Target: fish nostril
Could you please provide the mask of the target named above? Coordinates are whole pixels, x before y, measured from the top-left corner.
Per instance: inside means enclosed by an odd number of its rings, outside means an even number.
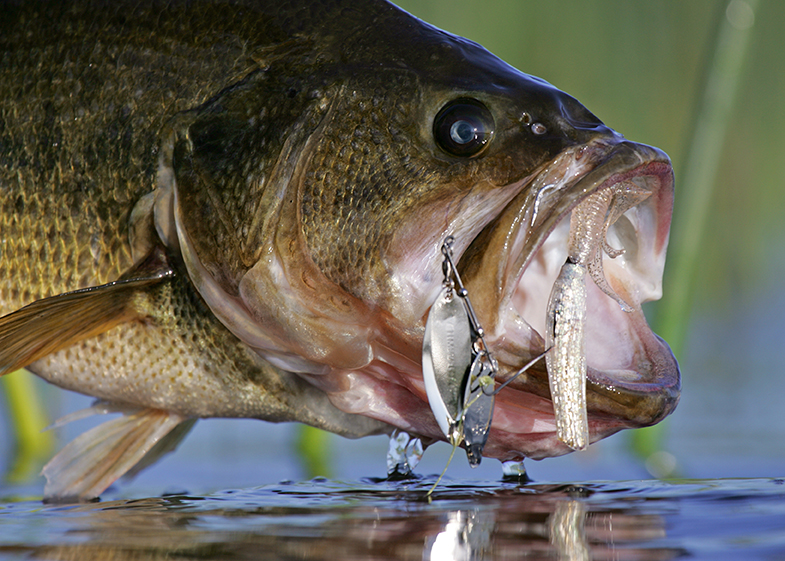
[[[519,120],[524,126],[529,128],[533,134],[538,135],[542,135],[546,133],[548,129],[543,123],[535,121],[529,112],[524,112],[520,114]]]
[[[542,135],[546,133],[547,131],[547,127],[541,123],[537,122],[531,124],[531,131],[536,135]]]

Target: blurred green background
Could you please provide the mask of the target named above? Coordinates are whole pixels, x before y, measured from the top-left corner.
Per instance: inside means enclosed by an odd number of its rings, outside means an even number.
[[[781,289],[785,272],[785,132],[785,2],[774,0],[601,0],[398,0],[400,6],[433,25],[477,41],[515,67],[545,79],[578,99],[604,122],[632,140],[661,147],[672,157],[677,179],[676,207],[662,302],[649,307],[646,313],[677,352],[683,375],[683,401],[662,430],[630,438],[627,432],[591,447],[589,452],[527,466],[536,479],[645,477],[643,460],[658,450],[659,458],[646,467],[655,475],[679,474],[692,477],[775,476],[785,471],[785,375],[785,298]],[[320,437],[291,426],[272,426],[253,421],[210,421],[200,423],[178,453],[141,477],[149,486],[176,473],[222,486],[261,483],[322,473],[339,478],[384,475],[385,438],[351,442],[329,435]],[[47,406],[52,416],[88,403],[86,399],[46,388]],[[497,463],[485,462],[481,471],[469,472],[461,457],[447,474],[498,477]],[[450,450],[434,446],[419,472],[440,471]],[[312,454],[312,462],[327,462],[314,471],[297,459]],[[85,429],[80,424],[59,435],[67,440]],[[5,450],[13,449],[6,435]]]
[[[632,140],[660,147],[671,156],[677,176],[676,216],[680,219],[681,201],[691,186],[682,183],[690,143],[707,76],[717,50],[718,30],[728,12],[727,0],[648,0],[644,2],[625,0],[398,0],[397,4],[432,24],[478,42],[520,70],[540,77],[577,98],[604,122]],[[782,271],[782,242],[785,238],[785,107],[785,1],[760,0],[755,11],[746,60],[739,76],[740,88],[722,150],[715,183],[716,195],[709,204],[707,230],[711,233],[702,248],[694,303],[697,308],[719,310],[746,298],[756,298],[776,274]],[[673,232],[672,243],[678,243],[678,230]]]

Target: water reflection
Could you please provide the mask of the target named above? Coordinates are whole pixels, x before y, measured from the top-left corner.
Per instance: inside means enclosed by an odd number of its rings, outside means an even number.
[[[588,561],[590,557],[589,545],[586,536],[586,510],[584,505],[577,501],[572,500],[567,502],[558,503],[555,510],[549,517],[549,534],[551,543],[558,554],[559,559],[574,561]]]
[[[442,530],[434,536],[426,538],[423,556],[423,561],[445,561],[449,560],[462,561],[485,558],[491,550],[491,540],[495,526],[495,516],[494,512],[482,513],[477,509],[469,511],[465,510],[450,511],[447,515],[447,521]]]
[[[660,541],[667,536],[660,507],[636,496],[636,491],[624,486],[470,485],[443,485],[430,498],[426,495],[431,481],[340,483],[319,480],[220,493],[206,497],[175,496],[79,505],[44,506],[9,502],[0,511],[0,555],[18,554],[35,559],[272,559],[412,559],[433,561],[483,559],[545,559],[576,560],[673,559],[684,552]],[[31,534],[31,516],[40,532]],[[26,527],[24,539],[13,527]]]

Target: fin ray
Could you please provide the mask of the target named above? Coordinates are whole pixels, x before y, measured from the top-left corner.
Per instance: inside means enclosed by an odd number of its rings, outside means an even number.
[[[142,461],[145,455],[152,450],[180,425],[192,421],[175,413],[154,409],[139,409],[132,411],[127,409],[122,417],[108,421],[82,434],[68,444],[43,467],[42,474],[47,480],[44,491],[45,500],[59,502],[73,500],[83,501],[97,497],[112,483]],[[174,444],[179,443],[186,431],[176,435]],[[149,460],[142,467],[149,465]]]
[[[143,456],[141,460],[122,476],[124,480],[131,479],[158,461],[164,456],[174,451],[188,434],[195,424],[198,419],[187,419],[174,427],[171,431],[162,438]]]

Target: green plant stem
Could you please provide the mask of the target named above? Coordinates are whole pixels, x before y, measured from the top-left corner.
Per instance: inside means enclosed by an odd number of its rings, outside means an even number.
[[[745,15],[751,15],[753,21],[759,0],[732,0],[728,4],[718,30],[716,46],[697,115],[683,173],[679,175],[669,255],[663,281],[665,297],[657,307],[654,328],[670,345],[676,357],[681,358],[686,345],[700,251],[705,239],[708,214],[712,202],[725,139],[734,116],[737,96],[744,72],[745,62],[754,25],[743,26]],[[632,432],[632,449],[639,456],[645,458],[662,449],[664,426],[661,422],[656,426]],[[746,12],[739,15],[738,10]]]
[[[6,480],[12,483],[24,482],[36,475],[42,464],[52,453],[54,446],[54,439],[52,433],[44,431],[49,424],[49,420],[35,386],[33,376],[26,371],[20,370],[3,377],[3,385],[7,399],[10,423],[12,427],[16,448],[16,452],[6,474]]]
[[[655,325],[658,333],[670,344],[676,356],[681,357],[685,346],[693,296],[695,292],[695,279],[700,251],[705,238],[708,214],[714,194],[721,156],[728,130],[734,119],[737,95],[744,73],[744,64],[754,26],[738,29],[726,16],[720,26],[713,62],[710,69],[689,148],[684,171],[677,185],[677,202],[674,213],[673,238],[669,251],[670,255],[664,278],[666,296],[658,307]],[[757,0],[745,0],[754,15]],[[732,0],[729,4],[740,1]]]
[[[296,440],[296,452],[301,465],[302,470],[307,478],[312,478],[317,476],[330,477],[331,473],[330,434],[322,430],[306,425],[297,425],[298,434]]]

